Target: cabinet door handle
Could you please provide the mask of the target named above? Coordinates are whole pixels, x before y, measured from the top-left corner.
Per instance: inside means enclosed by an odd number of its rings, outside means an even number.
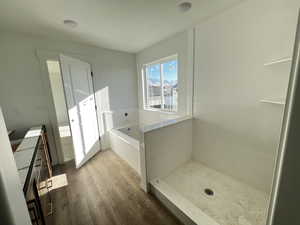
[[[28,208],[29,212],[33,212],[33,219],[32,217],[31,222],[38,225],[38,221],[39,219],[38,215],[36,211],[37,210],[37,206],[35,200],[31,200],[27,202],[28,206]],[[29,206],[31,204],[34,206]]]
[[[47,189],[52,188],[53,184],[52,179],[49,179],[46,181]],[[49,184],[50,182],[50,186]]]

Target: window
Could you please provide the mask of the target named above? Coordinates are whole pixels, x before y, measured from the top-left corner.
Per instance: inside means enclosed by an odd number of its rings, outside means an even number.
[[[145,65],[144,68],[144,107],[145,109],[165,111],[172,112],[177,112],[178,108],[178,63],[177,56],[173,56]]]

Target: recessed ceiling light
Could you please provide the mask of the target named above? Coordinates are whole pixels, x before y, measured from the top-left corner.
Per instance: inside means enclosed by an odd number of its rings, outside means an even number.
[[[178,5],[178,9],[182,12],[186,12],[190,10],[192,6],[192,5],[191,1],[186,1],[182,0],[184,1],[179,1]]]
[[[78,26],[78,23],[76,21],[67,19],[63,21],[64,24],[69,27],[74,28]]]

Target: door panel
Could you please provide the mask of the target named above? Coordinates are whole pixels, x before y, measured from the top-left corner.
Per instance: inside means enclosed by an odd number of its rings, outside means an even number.
[[[91,66],[87,63],[67,56],[61,55],[60,57],[63,80],[70,124],[75,153],[75,159],[77,168],[81,166],[100,150],[99,134],[97,117],[95,105],[95,101],[92,78],[91,75]]]

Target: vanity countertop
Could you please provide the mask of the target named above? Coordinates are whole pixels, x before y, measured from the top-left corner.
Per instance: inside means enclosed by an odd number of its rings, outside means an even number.
[[[14,156],[19,175],[22,186],[24,193],[27,191],[27,186],[30,179],[34,160],[38,147],[39,138],[41,137],[42,130],[42,126],[38,127],[34,127],[27,131],[25,136],[21,143],[18,147],[14,153]]]

